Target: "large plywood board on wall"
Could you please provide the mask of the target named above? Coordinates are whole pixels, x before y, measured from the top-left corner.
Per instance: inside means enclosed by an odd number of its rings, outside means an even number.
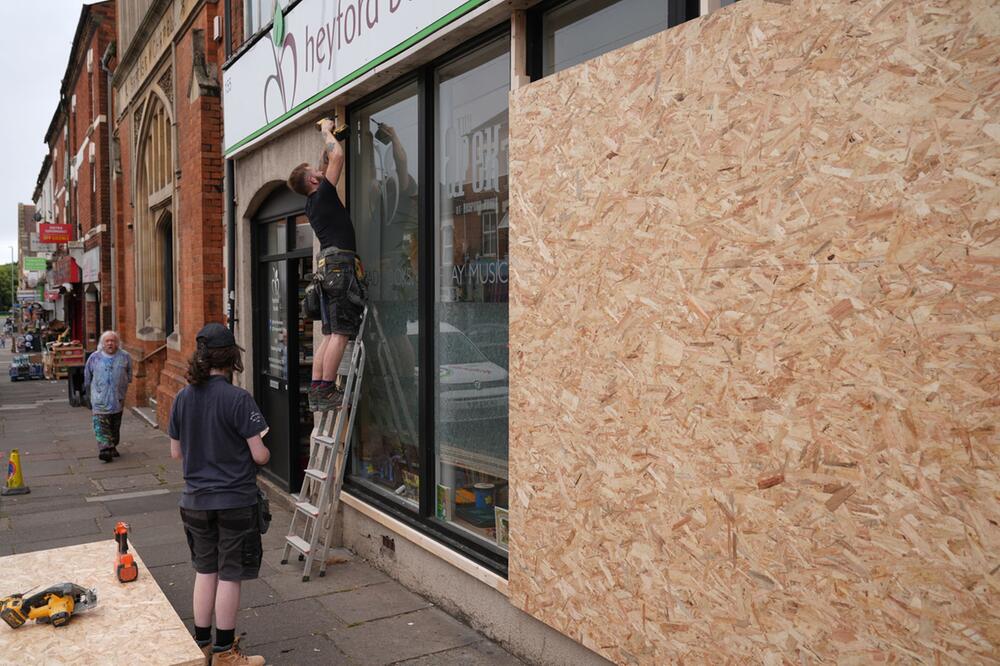
[[[204,656],[135,550],[129,548],[139,565],[139,576],[135,581],[124,584],[118,582],[114,570],[117,543],[113,539],[79,545],[15,555],[0,558],[0,597],[66,582],[70,582],[96,591],[97,603],[94,608],[72,617],[66,626],[58,628],[30,621],[14,631],[0,620],[0,664],[60,666],[99,665],[201,666],[205,662]]]
[[[756,663],[996,662],[1000,653],[1000,301],[1000,13],[995,3],[977,0],[799,1],[780,3],[747,0],[514,92],[511,103],[511,597],[514,604],[618,663]]]

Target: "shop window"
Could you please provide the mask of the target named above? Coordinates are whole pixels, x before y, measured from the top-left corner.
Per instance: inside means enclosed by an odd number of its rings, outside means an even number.
[[[349,205],[369,279],[369,316],[365,338],[368,358],[348,483],[352,491],[502,574],[506,566],[508,469],[508,98],[510,87],[510,37],[505,25],[350,108]]]
[[[507,540],[508,385],[507,362],[508,322],[508,255],[499,252],[498,213],[508,200],[508,94],[510,87],[509,41],[504,37],[437,69],[435,79],[436,139],[436,232],[435,275],[440,284],[434,309],[435,507],[436,517],[497,549],[505,549]]]
[[[365,264],[369,282],[369,314],[365,337],[368,352],[356,443],[352,450],[353,479],[392,501],[417,511],[422,467],[418,423],[417,353],[421,333],[418,323],[418,213],[421,203],[417,169],[420,163],[418,124],[418,85],[415,80],[351,112],[352,131],[350,208],[357,235],[358,251]]]
[[[563,0],[543,4],[533,11],[532,68],[533,79],[547,76],[649,36],[697,16],[700,2],[688,0]]]

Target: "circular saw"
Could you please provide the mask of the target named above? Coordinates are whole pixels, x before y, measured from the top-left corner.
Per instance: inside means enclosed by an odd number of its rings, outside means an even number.
[[[65,626],[74,614],[91,610],[97,603],[96,591],[68,582],[55,585],[39,591],[31,591],[20,594],[14,594],[0,599],[0,617],[13,629],[17,629],[30,619],[43,624],[50,623],[55,627]]]

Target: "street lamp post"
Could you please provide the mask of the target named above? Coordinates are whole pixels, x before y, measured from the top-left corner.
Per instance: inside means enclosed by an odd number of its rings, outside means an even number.
[[[14,251],[14,246],[9,246],[11,253],[11,293],[10,316],[14,318],[14,304],[16,301],[16,289],[15,285],[16,265]],[[15,316],[14,323],[17,327],[18,332],[20,329],[19,323]]]

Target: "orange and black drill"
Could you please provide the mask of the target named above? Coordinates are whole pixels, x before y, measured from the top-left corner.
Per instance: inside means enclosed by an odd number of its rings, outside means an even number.
[[[115,539],[117,543],[117,550],[115,564],[115,572],[119,581],[123,583],[135,581],[138,575],[138,567],[132,554],[128,553],[128,526],[125,522],[119,521],[116,525],[114,532]]]

